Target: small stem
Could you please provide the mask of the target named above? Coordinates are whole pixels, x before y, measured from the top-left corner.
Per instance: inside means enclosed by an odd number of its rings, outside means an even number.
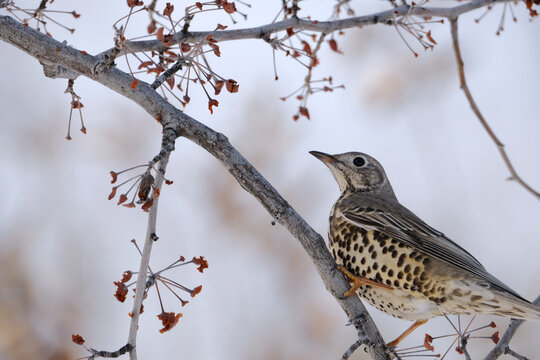
[[[522,179],[517,173],[505,150],[504,145],[495,134],[480,111],[468,87],[465,76],[464,69],[464,65],[459,45],[457,17],[452,18],[450,18],[451,34],[453,42],[453,46],[458,69],[458,73],[460,81],[460,86],[464,93],[474,113],[496,146],[505,164],[511,175],[510,179],[515,181],[523,187],[540,201],[540,193],[535,190]]]

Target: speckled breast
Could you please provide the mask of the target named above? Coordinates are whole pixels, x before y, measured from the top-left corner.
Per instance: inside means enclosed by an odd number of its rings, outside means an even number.
[[[366,230],[354,225],[342,216],[336,209],[332,209],[329,232],[330,250],[337,263],[344,266],[354,275],[370,279],[391,286],[395,290],[387,290],[366,285],[361,287],[358,291],[359,295],[372,305],[389,314],[398,317],[412,320],[429,318],[440,314],[437,305],[444,301],[444,289],[429,277],[430,259],[425,255],[416,251],[400,242],[373,230]]]

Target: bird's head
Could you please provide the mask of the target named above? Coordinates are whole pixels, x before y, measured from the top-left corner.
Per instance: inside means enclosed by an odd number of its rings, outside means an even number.
[[[310,151],[311,154],[323,162],[331,171],[339,186],[341,192],[349,191],[356,192],[373,192],[382,193],[386,192],[393,195],[393,191],[382,166],[376,159],[366,154],[358,152],[350,152],[341,154],[331,155],[316,151]]]

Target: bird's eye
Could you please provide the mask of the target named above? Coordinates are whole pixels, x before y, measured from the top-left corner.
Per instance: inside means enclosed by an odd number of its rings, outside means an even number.
[[[353,160],[353,164],[358,167],[360,167],[364,166],[366,162],[364,158],[362,157],[355,157]]]

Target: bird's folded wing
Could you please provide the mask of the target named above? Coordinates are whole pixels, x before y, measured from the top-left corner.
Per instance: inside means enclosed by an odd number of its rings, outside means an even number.
[[[351,206],[340,209],[344,217],[349,221],[359,227],[371,230],[375,230],[391,238],[401,242],[417,250],[444,262],[473,273],[486,281],[491,285],[521,297],[514,291],[490,274],[486,270],[470,253],[448,238],[442,233],[431,227],[403,206],[398,213],[399,217],[385,210],[366,207]]]

